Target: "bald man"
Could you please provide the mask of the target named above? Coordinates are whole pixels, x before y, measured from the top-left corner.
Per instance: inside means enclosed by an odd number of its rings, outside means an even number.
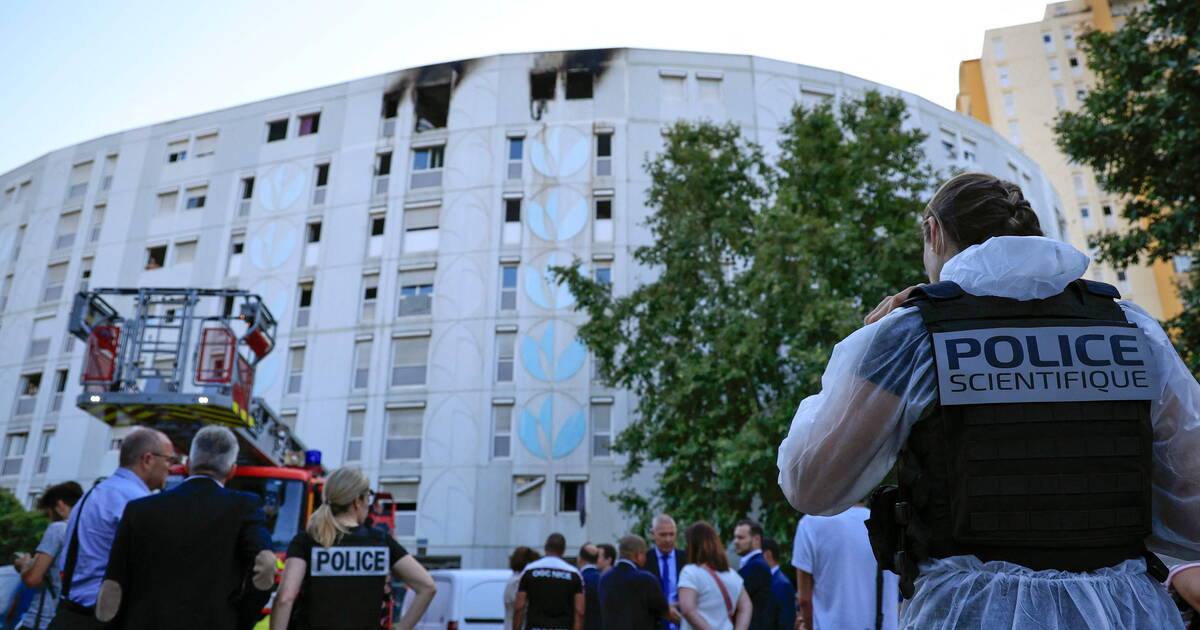
[[[58,566],[63,572],[61,599],[49,630],[99,629],[104,625],[95,618],[95,607],[99,590],[107,568],[111,547],[126,504],[165,486],[171,464],[178,461],[172,444],[165,434],[155,430],[140,428],[131,432],[123,439],[120,449],[118,469],[84,496],[72,511],[67,529],[67,543]]]
[[[662,623],[661,627],[665,630],[677,630],[681,619],[678,610],[678,580],[680,572],[686,563],[686,552],[676,547],[677,535],[676,523],[672,517],[666,514],[659,514],[653,518],[650,532],[654,547],[646,554],[642,568],[651,574],[659,581],[660,587],[670,607],[668,616]]]

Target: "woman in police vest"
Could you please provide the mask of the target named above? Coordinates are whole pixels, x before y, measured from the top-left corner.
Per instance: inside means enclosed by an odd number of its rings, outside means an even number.
[[[1200,555],[1200,387],[1155,319],[1107,285],[1081,280],[1090,258],[1064,243],[1043,237],[1037,217],[1017,186],[986,174],[963,174],[941,186],[923,216],[924,265],[931,284],[912,287],[883,301],[856,331],[835,347],[822,380],[823,391],[802,401],[778,455],[781,487],[794,508],[809,514],[835,515],[867,495],[895,465],[900,487],[876,494],[868,527],[879,563],[898,572],[908,601],[900,621],[903,628],[1157,629],[1181,627],[1170,598],[1151,573],[1159,563],[1146,549],[1192,560]]]
[[[372,501],[367,478],[355,468],[338,468],[327,478],[323,492],[323,503],[310,518],[305,532],[296,535],[289,546],[281,582],[273,606],[270,625],[271,630],[297,629],[302,630],[373,630],[390,627],[390,612],[381,608],[389,575],[394,575],[406,583],[413,599],[398,627],[404,630],[411,630],[429,605],[436,591],[433,580],[423,567],[389,535],[364,525]]]

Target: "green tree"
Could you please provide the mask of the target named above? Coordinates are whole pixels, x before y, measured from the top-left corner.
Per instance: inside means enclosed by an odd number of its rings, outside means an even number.
[[[1103,232],[1089,239],[1102,258],[1118,267],[1148,261],[1171,261],[1174,256],[1196,256],[1200,247],[1200,198],[1197,194],[1197,179],[1200,175],[1200,4],[1193,0],[1153,0],[1144,10],[1131,14],[1121,28],[1111,33],[1094,31],[1080,39],[1097,83],[1077,112],[1063,112],[1055,123],[1059,146],[1072,160],[1095,169],[1101,187],[1125,198],[1121,215],[1129,221],[1129,229]],[[1196,264],[1179,288],[1185,311],[1165,323],[1175,337],[1178,348],[1194,372],[1200,374],[1200,265]]]
[[[11,564],[14,552],[33,552],[39,543],[49,521],[41,513],[25,510],[18,499],[8,489],[0,489],[0,564]]]
[[[902,128],[907,109],[901,100],[871,92],[861,99],[809,109],[797,105],[781,130],[780,155],[773,163],[733,125],[679,122],[670,129],[663,152],[648,160],[651,245],[636,248],[632,257],[655,277],[621,297],[572,269],[555,270],[568,283],[590,320],[580,329],[580,338],[598,358],[602,379],[637,394],[635,417],[615,442],[615,449],[628,457],[625,475],[629,480],[651,462],[661,466],[657,485],[648,495],[628,488],[617,496],[623,510],[646,521],[653,511],[667,510],[683,524],[699,519],[711,520],[729,534],[737,519],[758,511],[770,535],[785,543],[791,538],[796,516],[777,486],[776,454],[800,399],[820,390],[820,378],[835,343],[861,325],[862,318],[882,298],[921,280],[919,217],[932,177],[921,147],[925,134]]]

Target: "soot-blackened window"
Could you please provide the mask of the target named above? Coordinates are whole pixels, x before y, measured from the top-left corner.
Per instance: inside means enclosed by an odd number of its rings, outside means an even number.
[[[417,120],[415,128],[417,132],[446,127],[447,125],[451,88],[449,83],[420,87],[416,88],[416,116]]]
[[[587,70],[575,70],[568,71],[566,79],[566,99],[589,99],[593,98],[593,75],[591,71]]]
[[[383,94],[381,116],[385,119],[395,118],[397,116],[401,98],[400,93],[395,92]]]
[[[530,74],[531,100],[553,100],[555,97],[557,73],[553,72],[535,72]]]

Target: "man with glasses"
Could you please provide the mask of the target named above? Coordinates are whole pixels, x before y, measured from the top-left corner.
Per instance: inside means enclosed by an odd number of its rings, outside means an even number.
[[[94,616],[97,595],[106,571],[112,542],[126,504],[164,487],[172,463],[178,461],[171,442],[162,432],[140,427],[128,434],[121,443],[119,458],[119,468],[110,476],[85,494],[71,514],[67,527],[68,542],[64,553],[59,554],[58,568],[63,572],[62,589],[58,608],[49,630],[99,629],[103,626]]]

